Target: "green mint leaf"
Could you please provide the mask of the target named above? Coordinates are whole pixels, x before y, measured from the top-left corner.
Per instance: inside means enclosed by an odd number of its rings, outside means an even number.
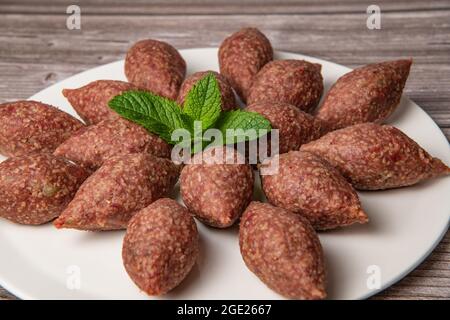
[[[149,131],[158,135],[169,143],[174,143],[171,139],[171,134],[174,130],[182,128],[189,128],[188,119],[182,113],[180,108],[176,102],[153,94],[145,91],[126,91],[110,100],[108,105],[121,116],[144,127]]]
[[[214,74],[210,72],[204,77],[196,83],[188,93],[184,104],[182,112],[194,120],[202,121],[202,126],[203,130],[210,128],[216,122],[220,115],[221,111],[221,96],[218,82]]]
[[[225,139],[224,143],[237,143],[245,141],[250,141],[258,138],[268,133],[271,129],[271,124],[265,117],[255,112],[251,112],[240,110],[234,110],[232,111],[222,112],[218,120],[214,126],[221,131]],[[231,132],[227,129],[235,130],[237,131]]]

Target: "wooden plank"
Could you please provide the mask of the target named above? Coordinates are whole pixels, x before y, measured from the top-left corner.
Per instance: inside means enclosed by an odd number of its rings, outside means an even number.
[[[0,300],[12,300],[17,299],[17,298],[6,290],[4,288],[0,287]]]
[[[166,16],[148,17],[142,16],[113,18],[106,16],[82,16],[82,30],[66,30],[64,15],[53,16],[36,15],[30,20],[28,16],[13,14],[3,15],[0,24],[2,32],[0,36],[1,46],[0,57],[2,62],[20,62],[38,56],[39,62],[46,63],[55,62],[55,58],[68,63],[82,63],[97,64],[123,54],[132,43],[139,39],[151,37],[168,41],[179,48],[188,48],[202,46],[216,46],[229,34],[241,26],[257,26],[264,31],[278,50],[294,51],[327,59],[350,66],[378,60],[409,56],[414,57],[417,64],[437,64],[448,65],[450,61],[448,50],[450,46],[450,11],[432,11],[434,12],[387,13],[382,16],[382,30],[367,30],[366,25],[366,14],[342,14],[332,20],[327,14],[314,16],[300,15],[271,15],[269,19],[262,19],[257,16],[236,15],[230,16]],[[447,69],[437,75],[445,76]],[[21,22],[27,20],[26,24]]]
[[[80,6],[83,14],[108,15],[174,15],[197,14],[207,15],[216,14],[226,15],[247,14],[307,14],[312,15],[325,13],[330,14],[365,12],[367,7],[374,2],[370,1],[348,0],[343,1],[321,0],[317,1],[299,0],[283,0],[279,1],[269,0],[218,0],[214,1],[196,0],[159,0],[155,1],[137,0],[126,1],[114,0],[67,1],[63,0],[27,0],[17,1],[5,0],[0,3],[0,12],[6,13],[45,14],[63,14],[69,4],[76,4]],[[382,12],[398,12],[434,10],[445,10],[450,9],[450,4],[447,0],[413,1],[403,0],[399,1],[379,0],[375,2],[381,8]]]

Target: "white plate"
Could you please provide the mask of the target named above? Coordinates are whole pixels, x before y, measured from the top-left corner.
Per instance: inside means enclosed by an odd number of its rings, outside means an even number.
[[[324,249],[328,271],[328,296],[332,299],[358,299],[368,297],[393,284],[415,268],[435,247],[448,229],[450,206],[450,178],[440,178],[404,189],[360,193],[363,206],[370,217],[368,225],[358,225],[319,234]],[[141,293],[129,278],[122,265],[121,250],[123,231],[94,233],[71,230],[57,230],[50,224],[37,227],[17,225],[2,219],[0,223],[0,284],[20,298],[33,299],[94,299],[134,299],[149,298]],[[278,299],[283,298],[270,290],[245,267],[239,251],[236,227],[226,230],[212,229],[198,223],[201,236],[201,258],[187,279],[177,288],[163,298],[180,299]],[[422,109],[407,98],[403,98],[397,112],[391,117],[390,122],[405,132],[433,155],[450,165],[450,150],[447,140],[438,127]],[[125,80],[122,60],[77,74],[38,93],[30,98],[52,104],[71,114],[77,115],[60,92],[64,88],[76,88],[98,79],[112,79]],[[216,49],[202,49],[180,50],[188,65],[188,73],[209,69],[218,70]],[[350,70],[345,67],[322,60],[297,54],[277,52],[276,59],[292,58],[321,63],[326,89],[340,76]],[[379,271],[380,288],[367,287],[372,270]]]

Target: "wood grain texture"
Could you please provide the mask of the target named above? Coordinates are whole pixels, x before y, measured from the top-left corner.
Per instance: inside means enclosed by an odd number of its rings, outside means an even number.
[[[52,1],[27,0],[15,1],[2,0],[0,6],[0,102],[26,98],[48,86],[78,72],[123,58],[127,50],[136,40],[150,37],[167,41],[178,48],[211,47],[218,46],[224,37],[241,26],[256,26],[265,32],[276,49],[301,53],[336,62],[351,67],[372,62],[403,57],[414,57],[414,64],[404,92],[422,107],[438,124],[449,140],[450,132],[450,1],[376,1],[382,11],[382,30],[367,30],[366,25],[366,7],[373,2],[365,1],[342,1],[328,0],[318,1],[272,0],[256,1],[221,0],[217,1],[194,0],[158,1],[130,0],[126,2],[117,0],[109,1],[70,1],[80,5],[82,13],[82,29],[70,31],[65,26],[67,1],[60,0]],[[400,282],[374,297],[374,299],[450,299],[450,232],[446,236],[432,254],[415,270]],[[8,299],[15,298],[0,287],[0,298]]]
[[[17,298],[6,290],[4,288],[0,287],[0,300],[13,300],[17,299]]]
[[[46,0],[3,0],[0,4],[0,11],[7,13],[22,13],[33,14],[37,13],[48,14],[60,14],[65,11],[68,4],[76,4],[80,6],[85,14],[106,15],[183,15],[187,14],[206,15],[218,14],[222,15],[251,14],[257,15],[266,14],[304,14],[311,15],[327,13],[327,14],[356,13],[364,12],[367,6],[375,2],[355,0],[336,1],[332,0],[320,0],[316,1],[304,0],[189,0],[151,0],[127,0],[125,5],[124,0],[90,0],[86,1]],[[382,7],[384,12],[400,12],[433,10],[450,8],[450,3],[445,0],[415,1],[403,0],[398,1],[384,0],[379,0],[375,3]]]

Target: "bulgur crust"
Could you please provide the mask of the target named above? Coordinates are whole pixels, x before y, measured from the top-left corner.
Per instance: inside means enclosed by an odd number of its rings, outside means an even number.
[[[82,183],[88,177],[89,173],[79,166],[74,164],[63,158],[47,153],[34,153],[9,158],[0,163],[0,216],[16,223],[31,225],[37,225],[49,222],[58,216],[66,207],[71,200]]]
[[[101,167],[84,182],[69,205],[54,223],[57,228],[70,228],[97,231],[104,230],[125,229],[132,216],[138,211],[158,199],[167,195],[172,189],[178,178],[179,168],[169,160],[142,153],[124,155],[111,158],[105,161]]]
[[[316,230],[323,230],[346,226],[355,223],[366,223],[369,219],[362,209],[358,196],[354,189],[338,171],[325,161],[310,153],[299,151],[291,151],[279,156],[279,169],[277,174],[261,176],[263,190],[270,203],[301,215],[308,219]]]
[[[273,50],[269,40],[261,31],[255,28],[243,28],[226,38],[219,47],[218,57],[219,59],[220,73],[226,77],[231,85],[239,96],[245,103],[254,77],[265,64],[273,60]]]
[[[340,171],[356,189],[365,190],[374,190],[394,188],[412,185],[426,179],[449,175],[450,169],[442,161],[430,155],[414,141],[401,131],[393,126],[370,123],[364,123],[351,126],[331,132],[316,140],[302,146],[301,150],[313,153],[326,160]]]
[[[108,119],[115,119],[120,118],[118,114],[108,106],[108,102],[114,97],[121,94],[126,91],[133,90],[139,90],[139,88],[128,82],[113,80],[98,80],[76,89],[63,89],[62,93],[67,99],[80,117],[89,125],[98,123],[103,120]]]
[[[251,166],[245,163],[239,164],[213,164],[207,163],[210,155],[215,153],[209,149],[200,154],[194,155],[194,162],[197,157],[204,156],[203,164],[188,164],[183,168],[180,178],[180,189],[183,201],[189,210],[200,220],[208,225],[220,228],[225,228],[231,226],[239,217],[251,200],[253,192],[253,172]],[[234,149],[225,147],[216,147],[215,150],[223,149],[236,158],[240,156]]]
[[[171,149],[170,145],[156,135],[150,133],[142,127],[121,117],[114,120],[104,120],[77,133],[63,143],[55,150],[54,154],[62,156],[92,171],[100,167],[104,161],[114,156],[133,153],[148,153],[159,157],[170,158],[171,153]]]
[[[125,74],[129,82],[141,88],[148,90],[157,95],[163,96],[173,100],[177,99],[178,93],[186,73],[186,64],[184,60],[177,50],[168,43],[156,40],[149,39],[138,41],[128,50],[125,61]]]
[[[254,78],[248,97],[248,104],[252,104],[258,102],[279,102],[291,104],[303,111],[310,113],[317,107],[323,92],[323,81],[321,73],[321,65],[302,60],[294,60],[277,60],[270,62],[263,67]]]
[[[326,122],[331,130],[335,130],[356,124],[368,122],[382,122],[390,116],[394,111],[399,103],[410,69],[412,63],[411,59],[400,60],[371,64],[358,68],[340,77],[327,94],[322,105],[317,112],[317,117]]]
[[[325,127],[321,121],[291,105],[286,103],[272,102],[257,102],[246,107],[247,111],[257,112],[269,120],[273,129],[279,129],[279,152],[284,153],[293,150],[298,150],[302,144],[309,142],[318,138],[325,132]]]
[[[172,199],[164,198],[156,201],[147,207],[139,211],[130,221],[123,243],[122,252],[123,264],[130,277],[139,288],[150,295],[163,295],[177,286],[189,273],[196,261],[199,253],[199,237],[195,222],[189,211]]]
[[[245,211],[240,222],[239,239],[241,254],[246,265],[258,278],[274,291],[288,298],[303,299],[322,299],[326,297],[326,273],[323,252],[320,242],[314,230],[308,221],[300,215],[294,214],[284,209],[273,206],[267,203],[252,202]]]
[[[34,152],[44,152],[51,153],[63,142],[78,130],[85,126],[79,120],[53,106],[36,101],[22,100],[8,103],[0,104],[0,154],[7,156],[16,156]]]

